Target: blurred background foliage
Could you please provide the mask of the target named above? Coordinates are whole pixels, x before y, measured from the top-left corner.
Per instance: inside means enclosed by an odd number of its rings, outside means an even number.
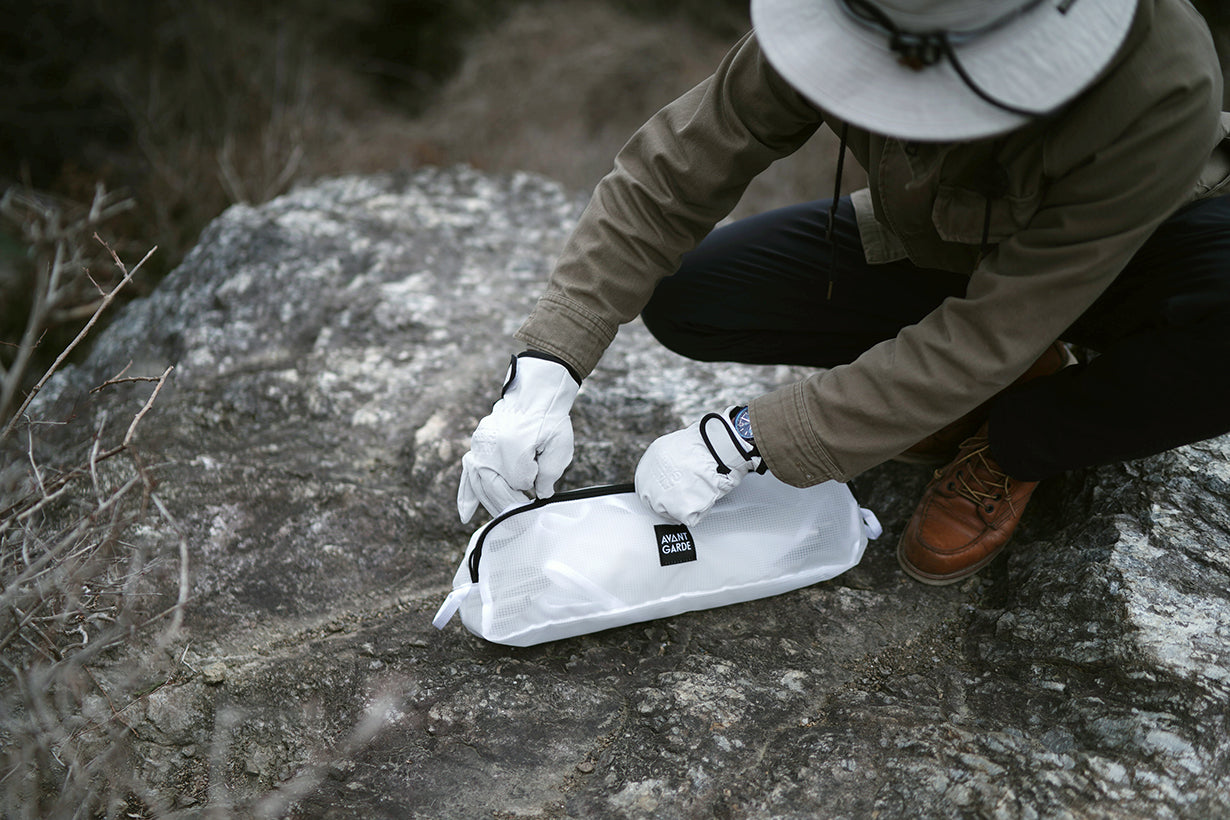
[[[731,40],[746,24],[745,0],[684,1],[534,2],[530,0],[355,0],[343,4],[314,0],[174,0],[155,4],[128,0],[42,0],[9,5],[0,35],[0,66],[7,90],[0,97],[0,183],[19,183],[78,200],[88,200],[98,179],[137,196],[132,238],[158,241],[164,266],[172,263],[193,240],[202,223],[231,201],[261,201],[307,173],[344,171],[349,159],[340,149],[362,139],[349,131],[382,122],[386,138],[392,120],[405,125],[428,110],[475,45],[521,52],[523,61],[559,60],[559,50],[589,45],[618,50],[620,44],[594,10],[601,6],[624,27],[676,26],[682,36]],[[561,34],[555,45],[538,33],[529,49],[493,36],[515,13],[514,34],[528,35],[536,23]],[[508,73],[487,78],[489,95],[507,95],[509,106],[529,91]],[[406,165],[401,154],[381,159],[361,156],[362,167]],[[401,152],[433,153],[408,139]],[[560,74],[554,82],[568,84],[569,74]]]
[[[318,0],[169,0],[157,4],[127,0],[40,0],[32,3],[4,2],[5,22],[0,31],[0,192],[18,185],[52,210],[76,212],[93,201],[98,183],[131,199],[133,204],[100,232],[126,260],[158,247],[129,296],[145,292],[191,248],[203,226],[232,202],[262,202],[303,180],[328,175],[404,169],[427,163],[467,162],[489,170],[521,169],[544,172],[575,188],[589,187],[605,172],[617,147],[648,114],[705,75],[747,23],[746,0],[684,0],[666,4],[646,0],[352,0],[343,4]],[[47,267],[49,250],[32,237],[31,225],[0,223],[0,374],[11,361],[35,302],[35,270]],[[53,356],[70,328],[52,328],[40,347],[40,357]],[[112,273],[98,247],[91,273],[104,287]],[[59,306],[57,317],[87,313],[85,304]]]
[[[0,190],[20,185],[68,211],[92,201],[98,183],[133,200],[131,207],[109,221],[102,233],[125,259],[159,246],[131,295],[146,291],[189,250],[204,225],[231,203],[264,201],[302,180],[328,175],[404,169],[427,163],[467,162],[483,169],[540,171],[579,191],[589,189],[608,169],[616,149],[650,113],[708,74],[733,40],[748,28],[747,0],[357,0],[341,3],[318,0],[188,0],[42,0],[4,3],[5,25],[0,30]],[[10,222],[0,228],[0,366],[22,333],[32,299],[30,282],[41,257],[28,234]],[[832,141],[823,135],[809,153],[773,170],[750,191],[739,211],[750,212],[793,199],[826,195],[831,181]],[[1220,0],[1198,2],[1225,46],[1230,28],[1230,4]]]

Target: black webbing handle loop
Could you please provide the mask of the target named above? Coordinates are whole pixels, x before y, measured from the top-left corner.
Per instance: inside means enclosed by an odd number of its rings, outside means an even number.
[[[727,433],[739,454],[748,462],[753,462],[753,450],[745,448],[744,444],[719,413],[711,412],[703,416],[699,424],[699,429],[702,440],[715,460],[718,474],[726,475],[732,472],[731,468],[727,466],[718,454],[707,433],[706,425],[713,419],[719,421],[723,430]]]

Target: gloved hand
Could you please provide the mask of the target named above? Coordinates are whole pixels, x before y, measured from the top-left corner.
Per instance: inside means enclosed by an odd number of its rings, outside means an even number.
[[[635,480],[637,493],[653,511],[691,527],[709,511],[716,501],[734,489],[748,472],[755,470],[762,473],[766,470],[753,443],[742,438],[736,430],[732,416],[742,408],[732,407],[721,413],[709,413],[685,429],[660,437],[649,446],[637,466]]]
[[[530,354],[522,354],[513,358],[503,390],[491,413],[480,422],[471,439],[471,450],[462,459],[462,475],[457,498],[458,511],[462,522],[469,522],[480,504],[494,517],[512,506],[528,503],[531,491],[540,499],[553,495],[555,484],[571,461],[573,454],[573,434],[569,414],[580,385],[567,368],[556,361]]]

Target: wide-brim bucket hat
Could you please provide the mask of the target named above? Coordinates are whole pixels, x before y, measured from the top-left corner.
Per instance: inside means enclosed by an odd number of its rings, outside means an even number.
[[[1036,117],[1052,114],[1091,85],[1108,65],[1125,40],[1135,14],[1137,0],[751,0],[752,22],[765,56],[782,77],[819,108],[852,125],[885,135],[922,142],[971,140],[1007,132]]]

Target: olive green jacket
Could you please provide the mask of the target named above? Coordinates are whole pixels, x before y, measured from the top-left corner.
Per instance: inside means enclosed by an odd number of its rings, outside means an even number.
[[[848,145],[869,176],[869,188],[854,195],[864,250],[870,264],[906,257],[918,265],[965,273],[971,277],[965,298],[954,298],[849,364],[823,371],[750,401],[753,432],[771,473],[794,486],[849,478],[891,457],[982,403],[1014,380],[1095,301],[1162,221],[1191,199],[1229,191],[1230,155],[1221,144],[1230,122],[1221,117],[1222,77],[1206,24],[1185,0],[1143,0],[1123,48],[1101,78],[1059,114],[993,139],[962,143],[907,143],[850,126]],[[515,337],[534,348],[559,356],[584,376],[593,369],[621,324],[636,318],[661,278],[675,272],[682,257],[731,211],[753,176],[802,145],[825,120],[839,130],[841,124],[817,110],[781,78],[762,55],[753,32],[736,45],[712,76],[655,115],[618,154],[613,171],[601,181],[560,257],[544,294]],[[990,252],[978,258],[989,207]]]

